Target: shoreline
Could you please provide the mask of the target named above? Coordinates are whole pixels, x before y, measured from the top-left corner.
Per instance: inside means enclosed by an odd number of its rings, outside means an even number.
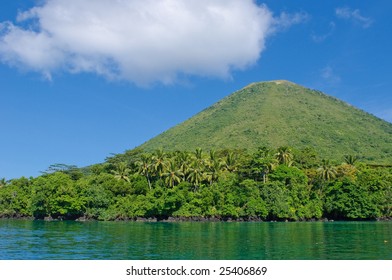
[[[225,218],[213,217],[167,217],[163,218],[151,217],[148,218],[144,217],[129,218],[129,219],[118,218],[113,220],[103,220],[92,218],[85,217],[81,217],[74,219],[58,218],[46,217],[42,219],[38,219],[33,217],[22,217],[18,216],[14,217],[0,216],[0,220],[15,220],[38,221],[54,222],[59,221],[89,222],[135,222],[144,223],[142,222],[151,223],[159,222],[166,223],[198,222],[217,222],[228,223],[232,222],[243,223],[262,222],[271,223],[288,223],[303,222],[307,223],[316,222],[392,222],[392,217],[388,217],[368,219],[363,219],[337,220],[325,218],[318,219],[296,220],[280,219],[282,220],[268,220],[262,219],[258,217],[251,217],[233,218],[229,217]]]

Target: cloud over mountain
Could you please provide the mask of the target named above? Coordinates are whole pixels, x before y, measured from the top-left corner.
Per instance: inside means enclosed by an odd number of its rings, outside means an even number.
[[[43,4],[18,14],[16,22],[0,22],[0,60],[12,66],[31,71],[37,71],[49,78],[56,71],[67,71],[73,73],[85,72],[94,73],[115,80],[125,80],[141,85],[157,82],[168,84],[175,82],[180,77],[185,75],[208,76],[224,78],[230,77],[231,70],[244,69],[257,61],[265,47],[265,40],[273,31],[276,23],[270,10],[265,5],[257,5],[253,0],[162,0],[158,1],[152,0],[97,0],[93,1],[83,0],[45,0]]]

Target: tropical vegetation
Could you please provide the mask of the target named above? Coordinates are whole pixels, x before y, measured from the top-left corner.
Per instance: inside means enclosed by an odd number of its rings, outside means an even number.
[[[276,151],[279,147],[294,147],[298,149],[304,149],[308,147],[315,147],[319,155],[326,160],[341,161],[343,155],[360,155],[363,162],[378,164],[392,164],[392,124],[367,113],[331,96],[325,94],[319,91],[306,88],[287,81],[272,81],[252,84],[228,96],[187,120],[173,127],[148,141],[141,146],[144,150],[152,152],[162,147],[167,151],[186,150],[194,150],[199,147],[205,150],[226,148],[233,149],[247,149],[254,152],[261,146],[267,146],[272,148]],[[287,160],[282,149],[280,161]]]
[[[375,117],[328,95],[285,81],[272,81],[252,84],[230,95],[186,121],[172,128],[135,149],[111,156],[103,163],[81,168],[64,164],[54,164],[36,178],[0,179],[0,217],[30,217],[38,219],[86,219],[109,220],[162,219],[219,220],[288,220],[292,221],[320,219],[382,219],[392,217],[392,124]]]
[[[286,146],[275,149],[262,147],[253,152],[242,150],[203,150],[199,148],[191,152],[155,150],[154,152],[145,152],[140,149],[129,150],[124,153],[111,156],[104,163],[82,168],[60,164],[52,165],[41,176],[8,180],[0,179],[0,216],[11,218],[123,220],[163,220],[167,219],[190,220],[284,220],[295,221],[329,219],[339,220],[380,219],[392,217],[392,167],[384,165],[373,165],[362,162],[360,157],[352,155],[342,155],[341,161],[332,161],[320,158],[317,152],[313,148],[296,149]]]

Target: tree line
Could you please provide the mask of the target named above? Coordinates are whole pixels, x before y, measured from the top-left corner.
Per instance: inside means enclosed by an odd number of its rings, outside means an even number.
[[[320,159],[313,148],[298,150],[286,146],[275,149],[261,147],[256,151],[234,150],[204,151],[200,149],[190,152],[180,151],[170,152],[160,149],[150,153],[137,149],[127,151],[107,158],[104,163],[82,168],[61,164],[52,165],[41,176],[8,180],[0,179],[0,217],[17,218],[29,217],[39,219],[72,219],[121,220],[150,219],[161,220],[170,218],[198,220],[202,219],[225,220],[288,220],[292,221],[325,219],[350,220],[384,219],[392,217],[392,166],[372,165],[362,163],[359,157],[350,155],[343,156],[341,162],[336,162]]]

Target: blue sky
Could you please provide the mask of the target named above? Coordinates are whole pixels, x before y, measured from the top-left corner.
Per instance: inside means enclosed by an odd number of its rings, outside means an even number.
[[[286,0],[262,1],[230,0],[226,1],[214,0],[199,1],[164,0],[160,1],[144,0],[115,1],[111,0],[27,0],[21,1],[3,0],[0,12],[0,176],[8,179],[24,176],[37,176],[51,164],[62,163],[80,166],[101,162],[112,153],[119,153],[137,146],[167,129],[187,119],[220,99],[252,82],[284,79],[330,94],[392,123],[392,97],[391,93],[392,37],[391,1],[315,1],[311,0],[295,1]]]

